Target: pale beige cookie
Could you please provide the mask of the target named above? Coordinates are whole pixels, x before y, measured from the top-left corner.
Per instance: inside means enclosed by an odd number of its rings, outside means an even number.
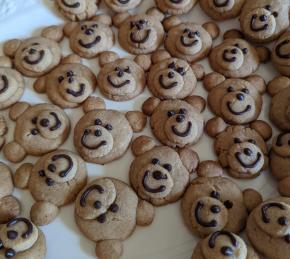
[[[289,247],[290,239],[290,228],[289,224],[290,220],[290,199],[283,197],[277,197],[266,201],[253,210],[248,219],[247,224],[246,231],[248,238],[255,249],[260,253],[267,258],[284,259],[288,259],[290,251],[290,245]]]
[[[0,242],[1,246],[0,251],[0,259],[12,258],[17,259],[22,259],[26,258],[33,259],[44,259],[46,254],[46,244],[45,237],[41,230],[32,223],[29,219],[23,218],[15,218],[10,221],[4,225],[0,225]]]
[[[59,12],[61,13],[67,18],[72,21],[80,21],[87,20],[93,17],[96,13],[98,9],[98,6],[99,0],[55,0],[55,5]]]
[[[7,159],[12,162],[20,162],[28,155],[40,156],[56,149],[65,142],[69,134],[70,128],[70,122],[68,117],[65,112],[55,105],[49,104],[38,104],[31,106],[26,103],[16,103],[10,110],[10,118],[16,122],[14,133],[14,140],[4,146],[4,154]]]
[[[121,181],[113,178],[99,178],[89,183],[79,194],[75,203],[75,220],[82,233],[88,238],[96,243],[96,255],[101,259],[105,259],[112,258],[117,259],[121,257],[123,250],[122,242],[132,235],[137,225],[145,226],[152,223],[154,216],[154,207],[147,202],[139,200],[136,194],[128,185]]]
[[[179,15],[187,13],[193,8],[197,1],[198,0],[155,0],[155,2],[157,6],[163,13],[173,15]]]
[[[242,10],[240,18],[240,22],[241,28],[245,36],[251,40],[255,42],[264,43],[270,42],[278,38],[284,31],[288,29],[289,25],[289,15],[290,5],[289,1],[281,0],[258,0],[256,1],[247,1]]]
[[[139,5],[141,4],[142,0],[104,0],[105,4],[112,10],[117,13],[121,13],[126,12],[135,8]]]

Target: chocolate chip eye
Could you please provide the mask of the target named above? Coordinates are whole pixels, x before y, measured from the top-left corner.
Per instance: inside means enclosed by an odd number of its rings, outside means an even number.
[[[143,20],[139,20],[140,25],[141,24],[145,24],[146,22],[146,21],[142,19]]]
[[[92,27],[94,28],[98,28],[98,24],[93,24]]]
[[[179,114],[181,114],[185,115],[187,112],[188,111],[184,108],[182,108],[179,110]]]
[[[287,226],[288,224],[288,219],[285,217],[282,217],[278,218],[278,224],[282,226]]]
[[[87,26],[86,25],[82,25],[81,28],[81,30],[83,30],[87,29]]]
[[[101,120],[97,118],[95,121],[95,125],[102,125],[102,121]]]
[[[270,11],[271,9],[271,5],[267,5],[266,4],[265,9]]]
[[[38,123],[37,122],[37,117],[35,117],[30,121],[34,124]]]
[[[74,76],[74,72],[73,71],[69,71],[66,73],[67,77],[71,77]]]
[[[242,93],[249,94],[249,90],[245,88],[240,91],[244,92]]]
[[[45,177],[45,171],[44,170],[40,170],[38,173],[40,177]]]
[[[159,159],[155,158],[152,159],[152,164],[155,165],[160,163]]]
[[[242,141],[238,138],[234,138],[234,143],[236,144],[240,144],[241,142]]]
[[[238,43],[234,45],[235,47],[240,48],[240,45]]]
[[[231,209],[233,206],[233,202],[229,200],[228,200],[224,202],[224,204],[227,209]]]
[[[99,137],[102,136],[102,131],[98,129],[95,131],[95,136]]]
[[[168,117],[171,117],[175,115],[175,111],[168,111],[167,114]]]
[[[163,167],[164,168],[169,172],[171,172],[172,168],[172,165],[170,164],[164,164]]]
[[[220,199],[220,194],[218,192],[214,191],[212,191],[210,195],[210,197],[217,199]]]
[[[61,83],[64,79],[64,77],[63,76],[59,76],[58,78],[58,82]]]
[[[127,67],[124,71],[127,73],[131,73],[130,67],[128,65]]]
[[[111,124],[107,124],[106,126],[105,124],[105,128],[110,131],[114,128],[113,127]]]
[[[278,17],[278,12],[273,12],[273,14],[272,14],[275,18]]]
[[[254,144],[256,144],[256,141],[253,139],[249,139],[248,142]]]
[[[182,67],[178,67],[177,70],[178,73],[183,76],[184,74],[185,76],[185,69]]]
[[[227,92],[234,92],[234,87],[233,86],[229,86],[227,89]]]
[[[117,213],[119,210],[119,206],[118,205],[114,203],[115,204],[112,204],[109,208],[110,211],[114,213]]]
[[[102,207],[102,203],[99,201],[95,201],[93,205],[95,209],[100,209]]]
[[[168,67],[168,68],[173,69],[175,69],[176,66],[174,62],[173,62],[169,64]]]
[[[200,37],[200,32],[199,31],[195,31],[194,34],[199,37]]]
[[[183,32],[184,33],[189,33],[191,30],[189,28],[185,28]]]
[[[248,53],[248,49],[247,48],[243,48],[242,50],[243,54],[247,55],[246,54]]]

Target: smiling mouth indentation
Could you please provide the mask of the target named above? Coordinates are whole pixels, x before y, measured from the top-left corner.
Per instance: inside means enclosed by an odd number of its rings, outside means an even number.
[[[264,25],[260,27],[256,27],[255,22],[257,18],[257,16],[255,15],[253,15],[251,21],[251,26],[250,26],[252,31],[258,32],[261,31],[267,30],[269,26],[269,24],[264,24]]]
[[[171,0],[169,1],[175,4],[179,4],[183,2],[183,0]]]
[[[143,178],[142,183],[143,186],[145,190],[151,193],[157,193],[164,192],[166,190],[166,186],[162,185],[156,188],[152,188],[147,184],[147,180],[150,176],[150,172],[148,171],[146,171]],[[167,177],[165,174],[162,179],[167,179]]]
[[[184,137],[188,136],[191,131],[192,125],[192,123],[190,122],[188,122],[186,130],[183,132],[177,131],[179,130],[175,127],[177,126],[172,126],[172,130],[174,134],[180,137]]]
[[[121,4],[126,4],[130,2],[130,0],[119,0],[117,1]]]
[[[227,107],[230,112],[235,115],[242,115],[250,111],[251,109],[251,105],[247,105],[247,106],[244,110],[239,112],[235,111],[231,108],[231,103],[229,102],[227,102]]]
[[[62,4],[66,6],[67,7],[72,8],[76,8],[80,7],[80,3],[78,2],[77,2],[73,4],[69,4],[65,1],[67,0],[62,0]]]
[[[287,39],[278,44],[275,50],[277,56],[283,59],[290,59],[290,52],[286,53],[287,54],[282,54],[282,50],[281,52],[282,47],[284,47],[284,46],[289,44],[290,42],[290,40]]]
[[[244,163],[241,157],[241,153],[239,152],[238,151],[235,155],[236,158],[241,165],[245,168],[253,168],[260,162],[262,155],[261,157],[261,153],[258,153],[257,156],[256,160],[253,163],[249,164]]]
[[[119,84],[115,84],[111,78],[110,74],[108,77],[107,75],[107,81],[109,82],[112,87],[116,88],[120,88],[128,84],[130,84],[130,80],[126,80],[123,82]]]
[[[75,97],[78,97],[83,95],[85,90],[85,85],[83,84],[81,84],[79,90],[77,91],[75,91],[69,88],[67,89],[66,90],[67,93]]]
[[[197,44],[198,44],[199,40],[195,40],[191,42],[187,43],[185,40],[186,37],[185,36],[181,36],[180,40],[183,46],[187,47],[191,47]]]
[[[130,39],[133,43],[142,44],[146,42],[146,40],[147,42],[151,33],[151,29],[149,29],[146,31],[146,35],[141,39],[136,39],[135,34],[136,33],[132,32],[130,34]]]
[[[1,78],[3,82],[3,86],[0,90],[0,94],[1,94],[7,91],[8,87],[9,87],[9,83],[8,78],[4,75],[2,75]]]
[[[81,46],[88,49],[93,47],[101,41],[101,36],[97,36],[94,41],[93,41],[89,43],[85,43],[80,39],[78,42]]]
[[[32,60],[28,57],[30,56],[25,56],[24,59],[25,62],[31,65],[35,65],[39,63],[44,57],[45,53],[44,50],[40,50],[42,51],[39,51],[39,56],[36,60]]]
[[[218,0],[214,0],[214,5],[219,8],[227,6],[229,4],[230,0],[226,0],[220,3],[219,4]]]
[[[167,85],[164,84],[163,79],[163,75],[160,75],[159,78],[159,82],[160,86],[164,89],[168,89],[166,90],[173,88],[177,86],[179,84],[176,82],[172,82],[171,84]]]
[[[95,150],[98,149],[103,146],[107,145],[107,141],[102,140],[99,144],[93,145],[89,145],[86,141],[87,136],[92,132],[89,130],[85,130],[81,138],[81,144],[86,148],[91,150]]]

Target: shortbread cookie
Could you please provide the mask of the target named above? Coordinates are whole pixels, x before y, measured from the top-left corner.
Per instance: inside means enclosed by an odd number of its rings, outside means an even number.
[[[15,218],[4,225],[0,225],[0,241],[1,245],[0,250],[0,258],[3,259],[9,258],[18,259],[28,258],[31,259],[44,259],[46,254],[46,242],[45,237],[41,230],[36,226],[28,219],[24,218]]]
[[[105,4],[112,10],[117,13],[127,12],[128,11],[135,8],[140,4],[141,4],[142,0],[104,0]]]
[[[125,153],[129,146],[134,132],[142,131],[146,124],[146,116],[139,112],[128,112],[125,114],[116,110],[106,110],[105,107],[96,109],[94,109],[91,105],[89,109],[84,108],[86,114],[79,120],[74,129],[74,146],[85,161],[100,164],[105,164],[121,157]],[[94,102],[94,98],[89,98],[87,102]]]
[[[264,43],[270,42],[278,38],[282,33],[288,29],[289,25],[289,15],[290,5],[289,1],[281,0],[258,0],[256,1],[247,1],[242,10],[240,18],[240,22],[241,28],[245,36],[249,39],[255,42]]]
[[[34,88],[37,92],[42,93],[46,93],[49,99],[55,104],[63,108],[75,108],[79,106],[93,93],[96,86],[96,78],[93,72],[87,67],[81,64],[74,63],[68,63],[60,65],[51,72],[45,76],[37,79],[34,84]]]
[[[146,85],[146,77],[144,69],[142,68],[142,64],[139,65],[137,60],[135,57],[135,61],[128,58],[119,58],[117,54],[113,52],[105,52],[100,56],[101,62],[100,61],[101,69],[97,77],[98,87],[103,95],[112,100],[117,101],[125,101],[130,100],[134,98],[142,93]]]
[[[99,15],[94,17],[91,21],[87,21],[76,23],[68,23],[64,28],[64,32],[69,39],[71,49],[78,55],[82,57],[90,59],[95,57],[102,52],[109,50],[113,47],[114,43],[114,34],[111,27],[111,18],[106,15]]]
[[[192,259],[220,259],[230,257],[237,259],[260,259],[259,255],[255,252],[253,248],[248,246],[243,239],[233,233],[226,231],[218,231],[213,233],[206,238],[198,242],[193,252]]]
[[[47,104],[37,104],[32,106],[24,102],[18,102],[10,110],[10,118],[16,122],[14,133],[14,140],[4,146],[4,154],[7,159],[12,162],[20,162],[28,155],[40,156],[56,149],[67,139],[70,129],[70,122],[68,117],[64,111],[55,105]]]
[[[246,231],[248,238],[253,246],[256,250],[267,258],[284,259],[288,259],[290,251],[290,229],[289,225],[290,219],[290,198],[278,197],[269,200],[263,203],[259,206],[253,210],[248,219],[247,224]]]
[[[187,101],[179,100],[170,100],[160,101],[159,99],[151,97],[144,102],[143,106],[143,110],[146,115],[150,116],[150,123],[153,133],[162,144],[175,148],[181,148],[185,146],[189,146],[197,143],[200,139],[203,133],[204,123],[204,119],[201,113],[204,108],[205,100],[198,96],[190,96]]]
[[[131,163],[129,175],[131,184],[133,188],[137,193],[139,197],[150,202],[151,203],[156,206],[161,206],[176,202],[178,200],[182,197],[189,183],[189,177],[191,172],[193,171],[192,166],[197,156],[195,152],[187,148],[182,149],[177,152],[172,148],[165,146],[157,146],[153,139],[145,136],[141,136],[134,140],[132,147],[132,151],[136,157],[132,163]]]
[[[207,133],[211,136],[215,138],[214,147],[215,152],[223,168],[227,168],[230,175],[237,178],[253,178],[259,176],[262,172],[268,168],[268,154],[266,142],[272,136],[272,129],[265,121],[256,121],[247,126],[227,126],[221,118],[217,117],[208,121],[206,127]]]
[[[240,14],[242,8],[246,1],[247,0],[202,0],[200,1],[199,2],[201,7],[206,14],[210,17],[215,20],[225,20],[230,19],[236,17]]]
[[[79,21],[88,20],[93,17],[96,13],[98,9],[98,6],[99,0],[55,0],[55,5],[59,12],[61,13],[67,18],[72,21]]]
[[[116,259],[120,258],[123,252],[123,247],[122,242],[132,235],[137,225],[142,226],[150,225],[154,217],[154,209],[152,205],[139,199],[135,193],[128,185],[121,181],[113,178],[99,178],[89,183],[79,194],[75,203],[75,220],[82,233],[88,238],[96,243],[96,255],[101,259],[105,259],[112,258]]]
[[[205,87],[209,92],[207,100],[211,111],[216,115],[223,118],[227,123],[234,124],[246,124],[256,120],[260,115],[263,103],[262,95],[266,92],[266,85],[264,79],[258,75],[250,76],[244,79],[232,78],[234,79],[227,79],[222,75],[218,73],[211,73],[206,75],[203,82]]]
[[[63,150],[58,150],[42,156],[35,164],[22,164],[17,170],[15,175],[16,183],[22,188],[28,188],[36,202],[32,207],[30,212],[31,220],[37,225],[46,225],[52,222],[58,214],[60,207],[64,206],[74,201],[77,195],[80,191],[87,183],[87,172],[85,162],[77,155],[69,151]]]
[[[173,15],[179,15],[187,13],[193,8],[197,1],[198,0],[155,0],[155,2],[157,6],[163,13]]]

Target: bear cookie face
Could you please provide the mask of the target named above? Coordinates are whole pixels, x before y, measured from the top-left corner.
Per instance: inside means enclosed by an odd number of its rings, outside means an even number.
[[[104,1],[107,6],[115,12],[120,13],[128,11],[137,7],[143,1],[139,0],[106,0]]]
[[[242,30],[246,37],[253,41],[257,42],[264,43],[270,42],[278,38],[284,31],[288,29],[289,25],[289,9],[290,5],[289,1],[281,0],[259,0],[254,2],[248,1],[244,6],[240,18],[240,22]]]
[[[171,15],[179,15],[187,13],[193,8],[197,1],[198,0],[155,0],[157,7],[164,13]]]
[[[25,218],[15,218],[10,221],[4,225],[0,225],[0,259],[13,258],[18,259],[22,258],[39,259],[44,259],[46,254],[46,244],[45,237],[41,230],[37,227],[29,220]]]
[[[259,206],[253,210],[248,219],[246,230],[247,235],[251,243],[255,249],[263,255],[268,258],[287,259],[290,251],[290,234],[290,224],[289,226],[290,218],[290,199],[283,197],[276,197],[278,198],[271,199],[263,203]],[[272,241],[267,247],[266,243],[270,240]]]

